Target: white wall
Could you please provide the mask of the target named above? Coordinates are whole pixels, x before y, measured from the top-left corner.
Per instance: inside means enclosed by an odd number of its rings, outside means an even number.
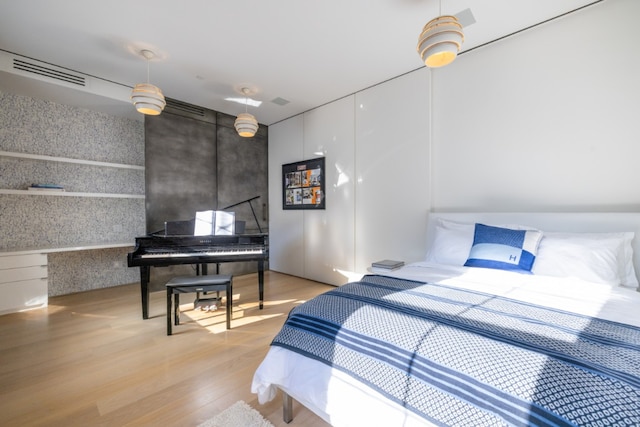
[[[434,157],[433,210],[548,211],[552,210],[631,211],[640,209],[640,193],[635,186],[640,180],[640,128],[637,121],[640,116],[640,57],[638,53],[640,2],[633,0],[609,0],[555,21],[461,56],[451,66],[433,71],[433,153]]]
[[[640,155],[640,81],[637,77],[640,59],[636,45],[640,38],[640,27],[634,21],[640,14],[640,2],[629,0],[610,0],[465,54],[445,68],[434,70],[422,69],[354,95],[355,109],[351,114],[340,106],[352,97],[322,107],[270,127],[270,187],[281,188],[281,164],[297,160],[277,146],[292,147],[292,153],[310,155],[318,144],[330,143],[332,129],[348,129],[348,120],[353,120],[353,159],[347,146],[334,146],[328,152],[329,165],[353,160],[354,204],[339,202],[340,210],[326,213],[332,221],[309,228],[306,211],[302,214],[304,225],[292,221],[296,231],[281,236],[273,226],[293,217],[290,211],[281,211],[280,193],[270,192],[272,259],[277,259],[276,246],[289,253],[303,247],[305,251],[322,258],[321,272],[314,271],[313,278],[339,285],[333,272],[336,249],[341,240],[345,269],[353,259],[355,273],[363,273],[370,262],[384,257],[415,261],[424,254],[425,219],[427,211],[639,211],[640,193],[634,184],[640,181],[640,168],[635,167]],[[293,271],[287,264],[270,262],[270,268],[285,272]],[[294,122],[299,128],[290,139],[282,129]],[[305,277],[309,272],[298,268],[294,274]],[[327,195],[327,210],[332,209],[332,195]],[[308,239],[317,239],[311,248]]]

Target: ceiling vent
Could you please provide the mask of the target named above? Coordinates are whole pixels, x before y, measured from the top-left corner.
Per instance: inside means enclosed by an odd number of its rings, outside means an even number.
[[[130,103],[131,87],[86,74],[6,51],[0,49],[0,91],[11,93],[18,93],[36,98],[46,99],[63,104],[76,106],[104,112],[108,114],[143,120],[144,116],[137,112]],[[166,104],[165,111],[178,115],[188,117],[210,123],[216,123],[215,111],[166,97]]]
[[[174,99],[166,97],[166,101],[165,112],[169,112],[174,114],[199,120],[211,123],[215,123],[215,112],[206,108],[198,106]]]
[[[55,93],[61,95],[64,88],[74,89],[74,91],[67,91],[68,96],[60,96],[60,103],[66,103],[65,98],[77,98],[73,93],[83,93],[87,95],[96,95],[116,101],[125,103],[123,105],[131,106],[130,97],[131,87],[75,71],[35,59],[0,50],[0,76],[2,76],[2,84],[11,88],[15,91],[21,90],[28,96],[48,98],[49,94]],[[85,96],[87,107],[105,104],[103,99],[88,100]]]
[[[14,58],[13,61],[13,69],[27,73],[31,73],[36,75],[84,87],[86,85],[85,78],[82,76],[72,74],[59,68],[54,68],[48,65],[42,65],[35,62]]]
[[[289,103],[290,101],[280,97],[278,97],[270,101],[273,103],[280,106],[283,106]]]
[[[177,110],[197,116],[201,117],[205,117],[205,110],[204,108],[173,99],[169,98],[166,98],[166,106],[171,108]]]

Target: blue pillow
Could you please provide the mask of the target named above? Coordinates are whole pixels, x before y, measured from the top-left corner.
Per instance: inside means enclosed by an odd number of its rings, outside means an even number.
[[[533,230],[516,230],[479,224],[475,224],[474,238],[471,250],[465,266],[490,268],[531,273],[531,271],[542,235],[541,231]]]

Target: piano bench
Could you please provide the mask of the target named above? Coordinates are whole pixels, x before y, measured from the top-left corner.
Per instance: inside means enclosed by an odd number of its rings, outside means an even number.
[[[232,285],[233,279],[231,275],[226,275],[219,274],[215,275],[183,276],[176,276],[166,283],[167,295],[167,335],[172,335],[172,323],[179,326],[179,294],[184,293],[215,292],[226,291],[226,328],[231,329],[232,305]],[[174,318],[172,322],[172,313]]]

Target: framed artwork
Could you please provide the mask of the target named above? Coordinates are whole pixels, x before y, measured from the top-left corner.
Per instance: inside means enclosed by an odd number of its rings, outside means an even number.
[[[325,157],[291,163],[282,165],[283,185],[283,209],[325,209]]]

